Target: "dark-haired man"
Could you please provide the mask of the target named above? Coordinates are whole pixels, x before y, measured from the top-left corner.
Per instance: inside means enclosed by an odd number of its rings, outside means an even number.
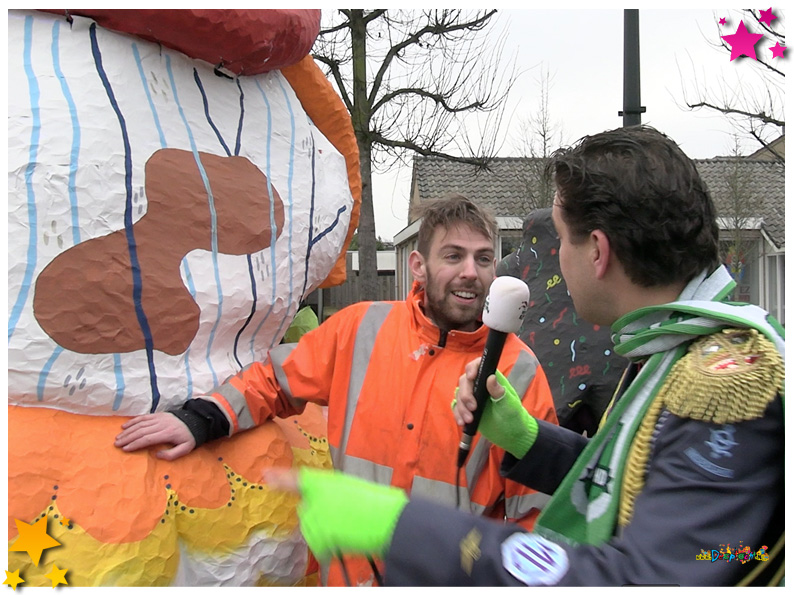
[[[516,525],[499,525],[420,499],[407,500],[387,488],[356,483],[341,474],[305,473],[298,482],[304,499],[300,516],[307,540],[322,557],[337,551],[377,552],[386,558],[387,585],[720,585],[780,583],[783,571],[784,489],[784,329],[760,307],[726,303],[735,283],[719,260],[717,223],[712,201],[694,165],[670,139],[652,128],[634,126],[593,135],[553,155],[549,167],[557,187],[552,214],[560,240],[560,267],[578,313],[591,322],[611,326],[616,351],[632,362],[594,438],[588,439],[525,414],[509,382],[499,374],[487,381],[490,395],[479,426],[482,435],[507,450],[501,471],[508,477],[553,495],[531,533]],[[478,365],[473,360],[460,380],[455,413],[459,425],[470,421],[476,404],[471,392]],[[318,524],[314,510],[343,492],[346,500],[333,524]],[[734,551],[744,546],[766,552],[757,559],[739,561]],[[362,514],[377,521],[360,530]]]
[[[253,364],[209,394],[187,402],[180,410],[136,417],[125,424],[115,443],[127,452],[164,443],[172,446],[157,453],[168,460],[185,455],[204,441],[234,434],[270,419],[300,413],[308,401],[328,406],[328,434],[334,469],[451,505],[459,498],[467,509],[477,514],[516,521],[530,527],[547,497],[498,474],[503,451],[482,440],[474,444],[457,492],[455,461],[460,435],[449,407],[449,395],[468,361],[482,353],[488,333],[481,320],[483,304],[494,277],[496,224],[492,216],[461,195],[455,195],[425,204],[416,250],[409,255],[409,266],[416,282],[407,300],[400,302],[361,302],[345,308],[299,339],[298,343],[281,345],[271,350],[267,362]],[[556,424],[553,401],[544,373],[532,351],[515,336],[508,337],[500,362],[532,415]],[[374,575],[366,561],[349,561],[347,568],[351,584],[370,584]],[[341,575],[335,567],[326,583],[343,585]],[[325,512],[331,519],[336,512],[331,508]]]

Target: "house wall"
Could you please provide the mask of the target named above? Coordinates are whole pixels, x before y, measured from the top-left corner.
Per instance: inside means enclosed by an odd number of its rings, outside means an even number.
[[[741,241],[743,254],[740,262],[735,262],[732,254],[726,254],[726,249],[733,241],[733,232],[726,228],[727,222],[720,219],[721,254],[725,265],[738,285],[730,299],[735,301],[751,303],[762,307],[775,317],[781,324],[785,324],[785,251],[776,247],[766,234],[760,222],[754,225],[755,229],[747,229],[742,232]]]

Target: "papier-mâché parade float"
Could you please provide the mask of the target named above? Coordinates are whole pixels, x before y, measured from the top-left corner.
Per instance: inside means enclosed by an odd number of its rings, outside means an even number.
[[[223,585],[316,585],[316,568],[297,527],[296,497],[269,489],[261,477],[266,467],[330,466],[323,410],[310,405],[299,418],[277,420],[227,439],[216,440],[171,463],[154,456],[157,448],[126,454],[112,445],[122,423],[131,416],[168,409],[208,390],[266,353],[281,340],[302,299],[315,288],[344,281],[344,252],[357,223],[360,188],[356,142],[345,107],[308,53],[319,30],[319,10],[9,10],[8,207],[8,483],[9,571],[18,571],[24,586],[52,586],[46,575],[57,564],[70,586]],[[31,526],[42,519],[59,546],[46,549],[36,562],[20,541],[19,521]]]

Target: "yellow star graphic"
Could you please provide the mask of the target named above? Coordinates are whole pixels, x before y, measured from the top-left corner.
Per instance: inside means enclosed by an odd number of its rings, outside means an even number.
[[[24,579],[20,578],[19,574],[19,570],[12,573],[6,570],[6,580],[2,583],[9,585],[15,591],[18,584],[25,582]]]
[[[32,525],[19,520],[15,519],[19,535],[13,546],[9,547],[9,551],[24,551],[28,553],[35,566],[38,566],[43,550],[62,545],[56,540],[47,534],[47,523],[48,517],[44,516]]]
[[[65,517],[62,517],[59,522],[62,526],[67,526],[70,524],[71,520]]]
[[[54,589],[57,584],[62,583],[68,586],[68,583],[65,578],[65,575],[68,569],[60,569],[53,563],[53,567],[49,574],[43,575],[52,581],[52,586]]]

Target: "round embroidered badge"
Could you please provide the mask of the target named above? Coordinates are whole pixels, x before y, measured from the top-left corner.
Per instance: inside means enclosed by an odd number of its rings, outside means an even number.
[[[555,585],[570,567],[566,551],[558,545],[544,538],[528,533],[516,532],[501,544],[503,567],[518,580],[528,585]]]

